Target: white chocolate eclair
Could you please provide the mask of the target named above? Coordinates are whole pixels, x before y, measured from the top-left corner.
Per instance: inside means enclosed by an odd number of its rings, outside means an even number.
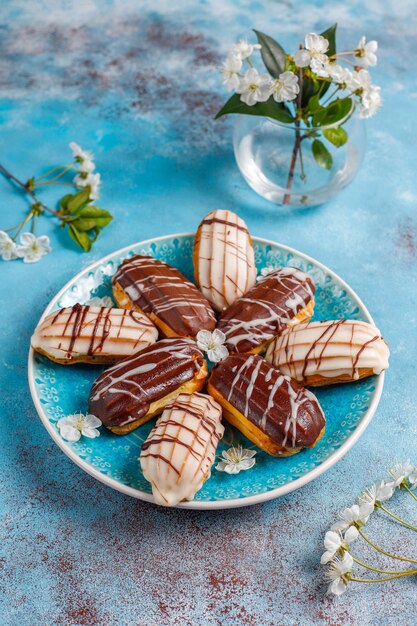
[[[231,211],[223,210],[217,210],[208,214],[199,225],[195,239],[193,260],[194,264],[195,282],[215,310],[220,312],[233,303],[238,298],[245,294],[256,283],[256,271],[252,241],[246,224],[238,215]]]
[[[265,358],[283,373],[303,384],[319,386],[353,381],[379,373],[388,368],[389,349],[377,327],[363,321],[342,319],[333,321],[320,321],[297,325],[285,331],[271,343]]]
[[[179,395],[173,403],[167,406],[142,446],[140,461],[144,477],[151,483],[153,495],[157,504],[165,506],[174,506],[185,500],[191,500],[209,477],[219,441],[223,436],[224,428],[220,421],[222,412],[220,405],[210,396],[198,393]]]
[[[31,345],[34,350],[46,356],[57,363],[68,364],[79,362],[109,364],[140,351],[154,343],[158,337],[158,330],[146,316],[136,311],[114,308],[92,306],[76,304],[72,307],[61,309],[49,315],[39,324],[31,338]]]

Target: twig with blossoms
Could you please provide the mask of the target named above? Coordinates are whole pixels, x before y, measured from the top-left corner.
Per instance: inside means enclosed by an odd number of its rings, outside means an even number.
[[[283,202],[288,205],[297,162],[300,167],[300,177],[305,183],[306,179],[303,164],[303,142],[309,142],[314,159],[320,167],[330,170],[333,165],[333,158],[323,140],[328,141],[338,149],[348,141],[348,135],[344,127],[358,105],[360,118],[368,118],[375,114],[381,105],[380,87],[373,84],[368,68],[376,65],[378,44],[375,40],[367,42],[363,35],[353,50],[336,52],[336,24],[319,34],[308,33],[303,44],[291,55],[286,53],[280,44],[267,34],[254,30],[259,43],[251,44],[243,39],[233,46],[221,69],[224,85],[228,91],[235,92],[217,114],[216,119],[227,114],[246,114],[266,117],[293,126],[295,133],[294,144],[287,182],[287,191]],[[259,50],[267,73],[259,73],[253,64],[252,56],[255,50]],[[329,97],[327,93],[332,84],[334,88]]]
[[[374,484],[359,495],[357,503],[343,511],[340,515],[340,519],[326,533],[324,541],[325,551],[321,558],[321,563],[327,566],[325,577],[329,581],[328,594],[341,595],[345,592],[350,582],[373,583],[388,581],[417,574],[417,567],[404,570],[389,570],[380,568],[362,561],[352,554],[351,544],[361,537],[372,549],[387,557],[409,563],[417,564],[417,559],[397,555],[381,548],[364,533],[363,528],[368,522],[374,511],[380,510],[407,528],[417,531],[417,527],[392,513],[383,503],[391,499],[397,489],[407,491],[415,498],[412,491],[417,485],[417,466],[408,461],[404,464],[395,466],[389,470],[390,480],[382,480]],[[369,571],[375,572],[384,575],[378,578],[365,578],[354,576],[353,571],[355,564]]]
[[[73,141],[70,146],[74,160],[72,164],[55,167],[39,177],[32,176],[24,182],[17,178],[2,165],[0,165],[0,172],[14,185],[20,189],[31,198],[32,202],[26,215],[22,221],[11,227],[0,231],[0,257],[6,261],[22,258],[24,262],[35,262],[51,251],[49,237],[45,236],[35,237],[34,233],[38,216],[48,214],[58,219],[61,227],[66,227],[71,238],[85,251],[89,251],[93,243],[102,229],[110,223],[112,217],[110,213],[92,204],[99,196],[101,182],[100,173],[94,173],[95,167],[92,153],[83,150]],[[44,187],[53,184],[67,184],[80,189],[77,193],[64,195],[59,202],[59,208],[56,210],[49,207],[39,199],[37,192]],[[71,171],[76,174],[72,181],[62,180],[66,174]],[[30,223],[30,231],[22,232],[23,228]]]

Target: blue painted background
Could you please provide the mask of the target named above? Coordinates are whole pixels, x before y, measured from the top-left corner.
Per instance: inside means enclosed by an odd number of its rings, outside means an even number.
[[[211,0],[137,1],[14,0],[1,3],[1,161],[22,179],[68,159],[67,143],[72,140],[93,151],[104,181],[101,205],[114,213],[115,221],[100,237],[90,255],[79,253],[66,236],[44,218],[42,227],[50,236],[54,252],[38,264],[0,263],[2,303],[0,318],[2,419],[0,433],[0,622],[6,624],[197,624],[202,626],[248,624],[413,624],[415,584],[411,579],[379,586],[355,586],[339,601],[326,598],[319,562],[323,533],[341,507],[351,504],[362,487],[380,475],[394,461],[416,456],[417,234],[415,161],[417,93],[410,61],[416,53],[417,3],[413,0],[402,2],[299,2]],[[26,360],[30,335],[47,302],[75,272],[114,249],[151,236],[192,229],[206,212],[215,208],[237,209],[255,235],[270,237],[308,253],[338,272],[363,298],[392,348],[391,365],[380,407],[364,437],[342,461],[314,483],[282,499],[248,509],[221,512],[167,511],[129,499],[100,485],[67,460],[45,433],[32,405],[26,381]],[[213,122],[213,115],[226,97],[216,70],[229,44],[255,27],[275,35],[291,50],[308,30],[321,30],[338,20],[341,46],[355,45],[362,32],[379,41],[381,50],[374,76],[383,89],[384,108],[368,125],[369,144],[365,163],[356,181],[333,201],[317,209],[289,213],[266,202],[248,188],[235,166],[231,143],[232,120]],[[1,229],[17,221],[23,213],[23,198],[1,178]],[[381,543],[411,555],[413,537],[397,537],[395,527],[384,522],[380,527]],[[417,509],[409,508],[409,517],[417,521]],[[402,495],[392,507],[401,507]]]

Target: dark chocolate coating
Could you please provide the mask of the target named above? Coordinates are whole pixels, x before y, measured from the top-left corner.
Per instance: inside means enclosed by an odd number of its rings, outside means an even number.
[[[102,421],[105,426],[121,426],[139,420],[148,412],[151,403],[165,397],[193,378],[198,373],[205,363],[203,354],[197,347],[193,340],[184,338],[172,338],[162,340],[154,344],[134,355],[126,358],[104,371],[95,381],[91,390],[89,404],[89,413],[96,415]]]
[[[325,425],[325,417],[317,399],[312,392],[302,387],[297,383],[266,362],[264,358],[258,355],[232,354],[224,361],[217,364],[211,373],[209,383],[217,392],[275,443],[286,449],[294,449],[311,446],[315,443]]]
[[[214,313],[209,303],[194,284],[190,282],[176,269],[161,261],[149,256],[137,255],[124,261],[118,269],[113,279],[113,284],[118,283],[133,302],[146,314],[152,313],[171,329],[178,337],[190,337],[195,338],[199,330],[204,329],[211,331],[215,328],[216,320]]]
[[[216,327],[226,334],[226,344],[230,352],[250,352],[280,334],[297,314],[302,309],[313,299],[315,288],[310,276],[295,268],[287,267],[276,270],[267,276],[223,312]]]

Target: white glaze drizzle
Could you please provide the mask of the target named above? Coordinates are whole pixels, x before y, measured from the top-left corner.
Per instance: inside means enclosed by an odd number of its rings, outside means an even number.
[[[253,249],[246,224],[236,213],[226,210],[217,210],[208,214],[202,221],[198,229],[199,243],[199,253],[195,273],[196,281],[202,293],[217,311],[221,311],[231,304],[249,290],[256,283],[256,270]]]
[[[149,435],[142,449],[140,460],[143,475],[151,484],[155,500],[159,505],[174,506],[185,500],[192,500],[210,474],[211,467],[214,461],[218,443],[225,431],[221,421],[221,406],[210,396],[197,393],[189,394],[182,394],[170,405],[164,411]]]

